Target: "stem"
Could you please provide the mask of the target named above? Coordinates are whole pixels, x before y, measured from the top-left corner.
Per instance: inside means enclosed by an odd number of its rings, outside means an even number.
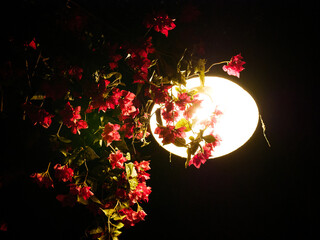
[[[89,172],[86,161],[85,159],[84,163],[86,170],[86,174],[85,178],[84,183],[86,183],[88,175],[88,170]]]
[[[63,124],[63,123],[62,121],[56,134],[59,138],[59,134]]]
[[[112,147],[111,143],[109,146],[114,152],[115,154],[116,152],[116,150]]]
[[[228,65],[229,61],[220,61],[222,62],[214,63],[211,65],[210,66],[205,72],[206,73],[208,73],[213,66],[226,63],[227,63]]]
[[[45,174],[49,174],[49,170],[50,168],[51,162],[49,162],[47,169],[45,173]]]

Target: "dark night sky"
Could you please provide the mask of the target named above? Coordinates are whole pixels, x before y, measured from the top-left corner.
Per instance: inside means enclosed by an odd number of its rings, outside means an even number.
[[[143,206],[148,215],[144,221],[125,231],[120,239],[292,239],[293,237],[303,239],[316,239],[319,227],[318,206],[314,197],[318,189],[316,182],[318,170],[317,157],[313,152],[318,145],[315,136],[318,129],[315,123],[319,107],[315,101],[318,88],[317,63],[319,27],[319,1],[253,1],[246,0],[214,1],[167,1],[143,3],[139,1],[114,1],[113,5],[123,13],[125,17],[118,16],[106,17],[113,20],[116,26],[126,25],[126,20],[135,19],[135,15],[150,9],[163,8],[176,19],[177,28],[169,33],[169,40],[180,39],[182,31],[187,45],[198,41],[204,45],[208,62],[217,62],[241,52],[247,63],[240,79],[232,79],[241,85],[255,98],[267,128],[267,135],[273,147],[269,148],[263,137],[260,122],[252,138],[241,148],[231,154],[208,162],[199,169],[192,167],[184,169],[184,159],[173,156],[170,164],[168,153],[155,143],[143,151],[152,156],[150,185],[153,189],[149,203]],[[19,163],[16,179],[10,181],[17,189],[12,193],[7,190],[1,196],[2,206],[8,204],[10,211],[9,223],[14,223],[15,235],[6,234],[11,239],[21,239],[27,237],[34,239],[76,239],[85,221],[81,221],[81,216],[73,216],[72,209],[61,209],[54,198],[54,193],[49,193],[26,181],[24,168],[30,169],[26,156],[40,158],[40,153],[23,151],[29,147],[17,150],[12,135],[6,130],[4,136],[9,139],[2,151],[1,162],[11,161]],[[178,15],[186,4],[191,4],[200,10],[198,19],[180,28]],[[97,1],[93,3],[81,1],[84,7],[97,14],[108,14],[107,1]],[[20,140],[32,132],[25,124],[13,131]],[[8,168],[8,175],[12,175],[15,164],[4,163]],[[9,160],[5,157],[8,151],[12,151]],[[4,122],[12,127],[14,123]],[[27,129],[25,133],[19,131],[23,129]],[[1,131],[7,127],[3,125]]]

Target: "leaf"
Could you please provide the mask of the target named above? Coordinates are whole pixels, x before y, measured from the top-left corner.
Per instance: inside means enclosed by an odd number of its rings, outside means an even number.
[[[178,147],[185,147],[186,145],[186,140],[183,138],[175,138],[174,145]]]
[[[130,186],[130,190],[135,190],[139,183],[138,179],[136,177],[128,179],[129,184]]]
[[[187,132],[191,130],[191,125],[190,127],[189,121],[184,118],[181,118],[177,123],[176,122],[175,129],[179,129],[179,128],[183,127],[187,128],[183,131]]]
[[[108,218],[112,218],[111,217],[116,211],[113,209],[104,209],[100,208],[100,209]]]
[[[58,135],[57,136],[58,140],[64,143],[70,143],[73,141],[64,137],[62,137]]]
[[[90,197],[91,200],[96,203],[100,205],[102,205],[101,201],[94,195]]]
[[[86,146],[84,150],[84,155],[85,159],[89,161],[94,160],[100,157],[96,154],[96,153],[91,147],[87,146]]]
[[[203,139],[208,143],[212,143],[216,141],[216,138],[212,135],[205,135],[207,136],[203,136]]]
[[[98,234],[103,232],[104,230],[101,226],[97,226],[99,227],[93,229],[89,231],[89,234],[92,235]]]
[[[128,181],[130,177],[134,178],[138,176],[138,175],[135,168],[134,164],[131,161],[130,163],[126,163],[125,165],[125,169],[127,177]]]
[[[155,112],[156,116],[156,120],[159,125],[162,126],[163,126],[161,114],[161,108],[158,108]]]
[[[77,202],[78,202],[84,205],[88,205],[89,204],[88,200],[83,199],[83,197],[80,197],[78,194],[77,197]]]

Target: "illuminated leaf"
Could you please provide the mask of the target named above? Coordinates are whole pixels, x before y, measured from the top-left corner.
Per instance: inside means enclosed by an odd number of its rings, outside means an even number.
[[[216,138],[214,136],[210,135],[205,135],[207,136],[203,136],[203,139],[208,143],[212,143],[216,141]]]
[[[185,147],[186,145],[186,140],[183,138],[175,138],[174,145],[178,147]]]
[[[189,123],[189,121],[184,118],[180,119],[177,123],[176,122],[175,129],[178,129],[182,127],[185,127],[185,131],[184,129],[185,132],[191,131],[191,127]]]
[[[157,123],[161,126],[163,126],[161,115],[161,109],[159,108],[155,111],[156,117],[156,119]]]

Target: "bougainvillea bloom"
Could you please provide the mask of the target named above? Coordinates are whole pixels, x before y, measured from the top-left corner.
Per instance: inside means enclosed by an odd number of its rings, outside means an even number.
[[[223,70],[229,74],[235,76],[239,78],[240,76],[240,72],[244,70],[244,68],[245,67],[241,66],[245,64],[245,62],[241,60],[244,58],[240,55],[242,54],[238,54],[238,55],[232,57],[228,64],[223,66]]]
[[[130,227],[128,226],[133,226],[137,223],[144,219],[147,214],[142,210],[141,210],[137,212],[130,208],[128,209],[121,209],[119,212],[121,216],[125,215],[125,216],[122,220],[125,226]]]
[[[39,124],[45,128],[47,128],[51,125],[52,121],[52,117],[54,117],[54,115],[50,114],[46,111],[38,106],[34,105],[29,102],[28,102],[23,105],[23,109],[24,109],[27,115],[30,119],[34,125]]]
[[[139,183],[135,189],[135,190],[130,191],[128,195],[130,202],[131,206],[132,205],[138,202],[141,202],[142,200],[148,202],[150,193],[151,193],[151,187],[147,186],[145,182],[140,182],[142,183]]]
[[[174,23],[175,19],[172,19],[168,17],[168,15],[161,12],[155,15],[157,16],[147,18],[145,22],[145,26],[148,28],[152,28],[153,27],[155,31],[159,32],[163,34],[167,37],[168,37],[168,31],[173,29],[177,26]]]
[[[107,144],[108,147],[113,141],[120,141],[120,135],[118,131],[120,129],[120,125],[118,124],[113,124],[109,122],[105,126],[102,134],[101,135],[103,139]]]
[[[87,200],[92,196],[94,195],[93,192],[90,191],[91,187],[85,186],[84,186],[80,189],[79,196],[81,197],[85,200]]]
[[[151,169],[149,165],[150,165],[150,161],[141,161],[139,164],[136,160],[134,163],[136,171],[137,171],[138,177],[139,182],[144,182],[149,179],[150,179],[150,174],[145,172]]]
[[[174,143],[175,139],[178,138],[185,138],[186,136],[185,132],[183,131],[187,128],[185,127],[181,127],[177,129],[176,130],[174,126],[158,126],[155,130],[154,134],[159,134],[159,138],[163,138],[162,142],[165,146],[165,144]]]
[[[88,128],[87,122],[83,120],[79,120],[81,119],[80,113],[81,109],[81,106],[78,106],[74,109],[71,105],[69,101],[65,106],[65,109],[60,112],[64,124],[69,128],[71,128],[71,132],[74,134],[78,133],[79,135],[80,133],[79,129],[84,129]]]
[[[214,135],[214,137],[215,141],[211,143],[206,143],[202,148],[203,151],[199,151],[198,153],[194,155],[192,159],[190,160],[189,165],[190,166],[193,164],[196,168],[200,168],[201,164],[203,164],[208,160],[211,155],[212,157],[212,153],[214,150],[214,148],[220,144],[221,139],[218,135]]]
[[[32,177],[33,179],[40,187],[44,186],[46,188],[52,187],[52,188],[54,187],[53,182],[49,174],[47,173],[34,173],[30,175],[31,179]]]
[[[119,150],[115,153],[111,153],[108,158],[112,167],[112,169],[118,168],[122,168],[122,169],[124,168],[123,163],[127,161],[127,160],[123,155],[123,153]]]
[[[54,167],[55,173],[55,177],[60,181],[66,182],[68,181],[72,181],[72,176],[73,178],[74,173],[73,169],[66,166],[67,165],[61,166],[61,164],[56,164]]]
[[[68,73],[69,75],[77,80],[81,80],[82,79],[83,69],[81,67],[75,66],[71,66],[68,71]]]

